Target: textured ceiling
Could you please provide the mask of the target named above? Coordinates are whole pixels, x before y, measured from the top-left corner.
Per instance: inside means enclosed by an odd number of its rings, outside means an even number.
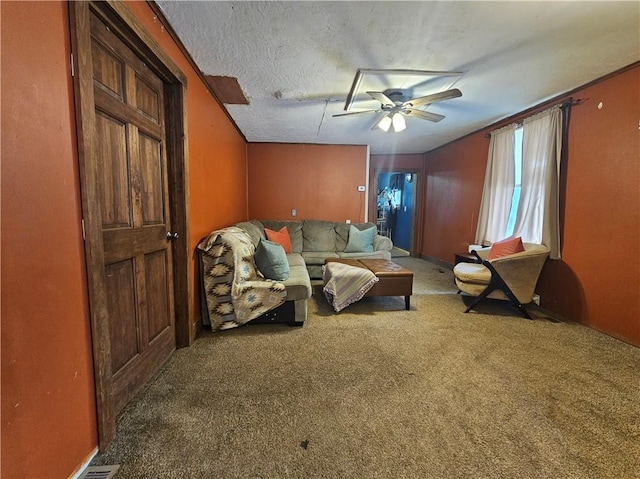
[[[156,1],[204,75],[236,77],[250,105],[224,105],[249,142],[269,142],[371,145],[371,153],[423,153],[640,60],[640,1],[465,2],[322,2]],[[397,75],[363,79],[351,110],[379,108],[381,104],[366,97],[366,89],[407,89],[415,97],[438,92],[455,85],[464,96],[428,106],[425,110],[447,116],[438,123],[407,117],[407,130],[397,133],[370,130],[380,114],[363,114],[335,118],[331,115],[344,112],[345,101],[358,69],[404,69],[463,72],[459,77],[402,77]]]

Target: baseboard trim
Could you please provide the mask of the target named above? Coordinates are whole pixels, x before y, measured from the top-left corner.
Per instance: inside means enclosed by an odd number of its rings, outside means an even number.
[[[90,465],[91,461],[95,458],[99,451],[98,445],[96,446],[90,454],[86,457],[84,461],[68,479],[78,479],[84,472],[86,468]]]
[[[547,317],[545,318],[554,323],[569,323],[574,322],[566,318],[555,312],[554,312],[532,302],[527,305],[528,309],[529,308],[540,313]]]

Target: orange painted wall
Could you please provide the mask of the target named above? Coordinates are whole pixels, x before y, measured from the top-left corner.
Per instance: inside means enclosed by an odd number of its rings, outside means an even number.
[[[586,98],[587,102],[572,109],[567,145],[568,157],[563,166],[563,237],[562,260],[548,261],[544,268],[537,288],[542,306],[571,320],[577,321],[640,347],[640,260],[640,140],[638,134],[638,110],[640,103],[640,67],[636,67],[573,93],[573,98]],[[426,154],[426,172],[429,178],[425,200],[423,248],[426,255],[452,263],[454,251],[463,251],[474,239],[489,142],[481,131]],[[596,107],[600,101],[604,104],[601,110]]]
[[[69,72],[70,42],[66,2],[0,2],[2,34],[2,190],[2,413],[1,476],[9,478],[68,478],[97,447],[93,374],[83,245],[80,227],[81,209],[78,180],[72,82]],[[153,13],[145,2],[130,2],[129,7],[186,75],[188,80],[188,120],[190,191],[190,245],[192,251],[199,239],[212,229],[245,219],[247,215],[246,163],[246,142],[208,92],[170,37],[153,18]]]
[[[8,478],[68,477],[97,446],[93,373],[80,208],[72,86],[69,70],[69,39],[66,4],[59,2],[23,3],[1,2],[2,47],[1,198],[2,203],[1,300],[2,465],[1,476]]]
[[[366,184],[366,170],[367,148],[362,146],[350,146],[291,144],[252,143],[248,144],[249,173],[248,179],[249,189],[249,218],[291,220],[291,209],[297,209],[296,219],[320,219],[343,222],[348,219],[354,222],[364,221],[366,204],[366,193],[357,191],[357,186]]]
[[[640,105],[640,66],[585,89],[573,97],[588,98],[585,104],[572,108],[568,147],[568,160],[565,165],[566,183],[562,261],[549,261],[541,277],[538,289],[545,307],[611,335],[640,346],[640,133],[638,129]],[[602,101],[602,110],[596,107]]]
[[[479,132],[460,141],[454,142],[425,155],[425,202],[424,206],[422,255],[453,263],[454,253],[467,250],[468,245],[474,241],[488,151],[488,140],[484,138],[484,132]]]
[[[193,260],[193,282],[197,284],[198,267],[195,249],[200,240],[213,230],[247,219],[248,206],[247,201],[247,158],[246,141],[208,91],[178,47],[159,21],[154,18],[154,14],[145,2],[127,2],[131,10],[185,74],[188,80],[188,97],[187,106],[188,116],[190,197],[189,202],[190,251],[194,251]],[[199,321],[199,294],[196,286],[192,300],[194,310]]]

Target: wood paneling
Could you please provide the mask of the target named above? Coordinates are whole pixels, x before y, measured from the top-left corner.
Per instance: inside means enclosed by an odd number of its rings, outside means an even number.
[[[93,43],[94,54],[92,58],[93,62],[94,76],[94,81],[97,86],[102,88],[124,102],[124,66],[121,60],[117,58],[112,54],[98,42]]]
[[[171,265],[165,251],[158,251],[144,256],[145,265],[144,268],[145,273],[147,320],[147,334],[149,343],[153,342],[157,336],[169,328],[173,328],[173,320],[169,313],[171,306],[169,299],[171,296],[168,290],[169,278],[168,272]]]
[[[112,373],[115,374],[119,371],[140,352],[137,335],[137,327],[138,321],[135,294],[135,264],[133,260],[129,259],[106,266],[105,271],[106,283],[105,281],[109,317],[113,319],[109,323],[111,354],[112,361],[111,366]]]
[[[255,143],[248,146],[249,178],[249,217],[260,219],[320,219],[343,222],[348,219],[354,222],[364,221],[366,203],[366,193],[358,191],[357,187],[366,184],[366,171],[367,147],[356,146],[277,144]],[[291,209],[296,209],[297,216],[292,218]]]
[[[138,135],[139,156],[141,160],[137,165],[138,171],[137,175],[140,179],[139,190],[142,213],[142,225],[164,224],[166,220],[165,211],[165,190],[158,188],[151,188],[152,185],[164,184],[163,179],[166,175],[166,171],[162,157],[161,142],[142,133]]]
[[[566,149],[567,155],[561,169],[563,183],[561,189],[562,225],[562,260],[547,261],[537,287],[542,306],[568,319],[580,322],[640,347],[640,303],[638,299],[640,239],[640,147],[638,140],[638,106],[640,102],[640,67],[636,66],[571,93],[572,98],[585,98],[585,103],[572,107]],[[425,168],[428,180],[425,202],[423,248],[425,255],[451,264],[455,251],[464,251],[474,240],[488,151],[487,128],[426,154]],[[498,128],[508,121],[518,120],[518,115],[491,127]],[[568,97],[564,96],[544,104],[559,103]]]
[[[488,151],[488,139],[484,138],[484,133],[480,132],[460,142],[455,142],[426,154],[425,159],[425,181],[422,253],[426,256],[453,263],[455,252],[467,251],[468,245],[474,243],[478,211],[481,198]]]
[[[139,111],[148,116],[157,123],[160,123],[160,109],[161,101],[159,97],[159,92],[163,85],[156,85],[152,86],[147,84],[144,79],[143,79],[136,75],[135,81],[136,105]]]
[[[538,285],[542,306],[559,313],[566,318],[584,323],[610,335],[631,343],[640,346],[640,224],[640,145],[638,128],[640,99],[640,65],[579,92],[572,97],[588,99],[583,104],[572,108],[569,127],[568,154],[563,169],[564,226],[562,233],[562,260],[547,262]]]
[[[220,102],[226,104],[239,104],[248,105],[249,103],[242,90],[238,82],[237,78],[233,77],[217,76],[206,75],[205,78],[208,85],[209,85]]]
[[[102,112],[96,112],[96,148],[97,162],[102,180],[102,186],[100,190],[101,202],[104,205],[102,209],[102,223],[104,228],[113,227],[130,226],[132,221],[129,195],[130,191],[129,185],[126,126],[121,122]]]

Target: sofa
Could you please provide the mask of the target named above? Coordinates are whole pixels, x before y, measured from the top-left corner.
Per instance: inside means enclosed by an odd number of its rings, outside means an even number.
[[[349,242],[351,227],[363,231],[372,228],[376,231],[376,225],[372,222],[351,224],[321,220],[312,220],[292,221],[252,220],[248,222],[239,223],[235,225],[248,231],[257,246],[259,239],[266,239],[265,228],[274,231],[279,231],[285,226],[291,239],[292,254],[297,254],[301,256],[311,279],[322,279],[322,268],[327,258],[370,259],[391,259],[391,252],[393,244],[390,238],[373,233],[372,251],[345,251]]]
[[[378,235],[375,223],[365,223],[351,224],[320,220],[310,220],[294,221],[252,220],[238,223],[227,229],[233,231],[232,235],[237,237],[238,228],[247,234],[247,243],[253,244],[255,256],[261,246],[261,241],[272,245],[274,234],[281,233],[290,243],[290,252],[285,253],[288,272],[286,279],[276,280],[278,285],[282,283],[286,292],[284,302],[255,318],[250,319],[256,322],[286,322],[296,325],[302,325],[307,318],[307,303],[312,294],[311,279],[321,279],[324,262],[329,258],[353,258],[390,259],[393,245],[389,237]],[[215,271],[214,265],[221,260],[213,257],[209,250],[214,243],[217,232],[213,232],[198,246],[201,263],[203,316],[204,323],[215,325],[221,322],[219,317],[209,321],[209,315],[216,315],[215,308],[220,309],[219,298],[214,297],[214,285],[216,281],[208,272]],[[231,321],[225,319],[224,325],[220,329],[245,323],[233,317]],[[268,288],[270,279],[265,278],[260,286],[260,281],[253,283],[259,286]],[[230,259],[225,262],[235,264],[236,269],[240,268],[239,259]],[[236,258],[242,258],[244,254],[238,254]]]

